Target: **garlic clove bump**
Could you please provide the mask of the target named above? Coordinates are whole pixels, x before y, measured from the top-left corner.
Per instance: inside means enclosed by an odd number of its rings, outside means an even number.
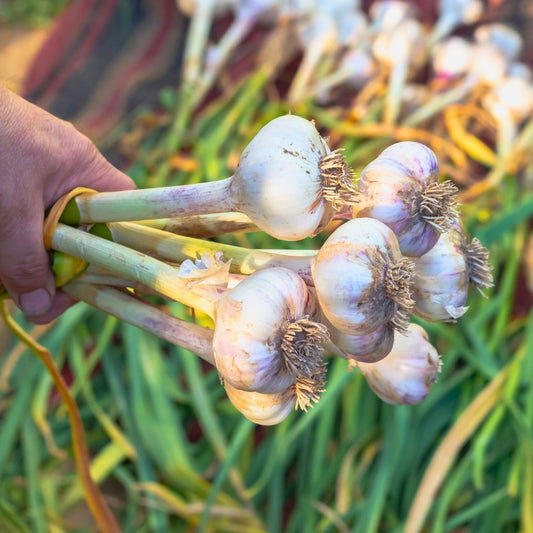
[[[430,387],[437,379],[441,366],[440,357],[429,341],[427,334],[421,326],[410,324],[406,334],[395,333],[394,344],[390,353],[383,359],[374,363],[357,363],[357,367],[363,374],[372,390],[385,402],[396,405],[405,404],[411,405],[420,403],[427,397]]]

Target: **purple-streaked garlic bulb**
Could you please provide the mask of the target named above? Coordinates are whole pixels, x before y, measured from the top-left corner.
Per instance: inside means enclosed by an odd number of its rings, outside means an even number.
[[[397,330],[404,330],[407,326],[414,302],[411,298],[413,263],[402,256],[395,235],[386,225],[375,219],[360,218],[348,221],[334,231],[320,249],[312,266],[312,274],[318,300],[323,313],[332,325],[340,331],[352,335],[366,335],[388,323]]]
[[[394,338],[394,329],[390,324],[386,323],[379,327],[373,332],[362,335],[351,335],[341,332],[333,327],[329,328],[331,340],[343,353],[346,358],[352,360],[367,363],[374,363],[382,359],[388,355],[392,349]]]
[[[478,239],[474,238],[468,243],[464,230],[457,224],[442,234],[437,243],[429,252],[418,258],[414,258],[415,268],[413,291],[415,302],[414,313],[424,319],[430,321],[457,319],[467,311],[466,303],[470,284],[479,289],[493,287],[493,279],[488,261],[489,251],[482,246]]]
[[[315,299],[302,279],[291,270],[276,267],[258,271],[246,278],[221,298],[217,306],[216,319],[213,343],[213,351],[216,365],[222,379],[234,387],[241,390],[271,394],[284,392],[291,386],[295,385],[298,404],[305,407],[323,387],[324,365],[322,360],[323,344],[329,341],[327,327],[313,320],[318,310]]]
[[[456,201],[457,188],[451,181],[438,182],[439,165],[435,154],[426,146],[416,142],[407,141],[397,143],[384,150],[378,157],[364,168],[357,183],[359,195],[359,202],[354,208],[354,217],[371,217],[379,220],[391,228],[397,237],[401,252],[407,256],[419,256],[430,250],[436,243],[441,232],[452,225],[457,220]]]
[[[243,151],[230,187],[234,205],[253,220],[259,228],[277,238],[285,240],[298,240],[317,234],[331,219],[335,211],[355,202],[355,188],[352,178],[352,174],[340,152],[330,150],[316,129],[313,122],[294,115],[286,115],[275,119],[263,127]]]
[[[395,405],[406,404],[411,405],[420,403],[427,397],[430,387],[437,379],[441,364],[439,355],[428,339],[426,332],[418,325],[410,324],[406,334],[395,333],[393,346],[391,352],[383,359],[374,363],[357,363],[357,366],[376,395],[386,402]]]
[[[257,424],[266,426],[275,425],[281,422],[295,409],[296,403],[296,396],[291,387],[286,391],[270,394],[246,391],[235,388],[225,381],[224,386],[228,397],[233,405],[248,419]]]

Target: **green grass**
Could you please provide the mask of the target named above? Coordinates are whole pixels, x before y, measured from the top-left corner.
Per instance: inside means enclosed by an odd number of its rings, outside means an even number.
[[[472,291],[469,312],[455,324],[424,324],[443,358],[442,375],[423,404],[413,407],[386,405],[373,394],[357,371],[349,372],[345,360],[330,360],[326,390],[320,402],[307,413],[295,413],[275,428],[258,428],[243,418],[228,402],[216,373],[193,355],[81,304],[66,312],[41,339],[72,380],[72,390],[80,407],[93,460],[93,473],[126,532],[167,532],[171,531],[357,533],[402,532],[419,486],[433,457],[448,432],[481,392],[506,368],[501,383],[492,393],[492,403],[475,425],[453,434],[464,444],[447,456],[450,460],[428,509],[424,530],[433,533],[461,531],[499,533],[533,530],[533,316],[514,316],[513,303],[533,200],[513,175],[508,177],[497,191],[485,195],[475,204],[463,205],[466,227],[490,248],[496,284],[485,298]],[[75,475],[67,417],[40,362],[25,351],[10,374],[9,387],[0,397],[0,532],[93,531],[82,513],[81,490]],[[231,175],[228,158],[239,153],[262,124],[287,109],[264,99],[258,78],[225,101],[214,104],[197,120],[182,143],[201,164],[194,174],[176,173],[163,183],[211,180]],[[146,139],[132,172],[140,185],[159,183],[157,150],[166,140],[159,130]],[[269,248],[283,245],[271,238],[255,232],[229,242]],[[310,246],[309,242],[288,243],[289,247]],[[184,310],[176,304],[173,312],[183,316]],[[0,357],[0,372],[9,356]],[[313,107],[303,110],[313,117]],[[480,220],[479,212],[491,215]]]
[[[0,23],[21,23],[27,26],[37,26],[48,25],[53,17],[59,13],[67,4],[69,0],[2,0],[0,3]]]

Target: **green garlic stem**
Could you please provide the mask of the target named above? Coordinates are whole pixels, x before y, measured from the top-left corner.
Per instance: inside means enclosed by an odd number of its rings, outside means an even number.
[[[439,42],[453,31],[457,26],[460,22],[455,14],[450,13],[446,13],[439,18],[436,22],[434,26],[431,34],[429,38],[429,43],[430,47],[433,47]]]
[[[408,69],[408,56],[394,63],[393,63],[389,79],[389,86],[385,101],[384,117],[384,121],[387,125],[391,125],[395,124],[400,111],[402,94],[407,77]]]
[[[177,269],[163,262],[121,245],[59,223],[52,238],[52,249],[60,251],[81,258],[90,263],[94,263],[119,274],[123,278],[141,283],[162,294],[176,301],[205,313],[214,319],[215,311],[215,298],[209,299],[194,294],[188,288],[187,280],[180,277]]]
[[[79,195],[69,202],[61,218],[62,222],[69,224],[89,224],[99,222],[169,218],[190,215],[227,212],[236,210],[231,198],[230,186],[231,178],[217,181],[178,186]]]
[[[183,65],[183,78],[184,84],[188,87],[193,87],[199,78],[207,43],[215,6],[215,0],[201,0],[195,3],[195,7],[187,37]]]
[[[467,77],[455,87],[433,98],[426,104],[419,108],[411,114],[403,121],[403,125],[413,127],[430,118],[444,108],[461,100],[469,94],[478,82],[478,78],[471,75]]]
[[[193,260],[207,252],[213,253],[219,251],[223,253],[225,259],[232,259],[230,270],[236,273],[246,275],[268,267],[283,267],[293,270],[302,277],[307,284],[312,284],[311,270],[311,263],[317,252],[311,251],[302,256],[302,251],[297,251],[297,255],[290,255],[282,251],[278,252],[249,249],[172,234],[164,231],[132,223],[122,222],[124,223],[111,223],[107,225],[111,233],[113,241],[137,250],[154,254],[164,259],[177,262],[181,262],[187,259]]]
[[[178,345],[198,355],[206,361],[214,365],[214,357],[212,351],[212,343],[213,331],[209,329],[177,318],[169,315],[157,307],[126,292],[112,288],[98,286],[76,281],[70,282],[61,289],[74,298],[85,302],[117,318],[151,333],[173,344]]]
[[[309,82],[319,62],[324,54],[327,44],[327,39],[323,35],[321,38],[313,39],[309,45],[304,51],[304,55],[289,89],[287,98],[290,103],[298,103],[303,100],[306,89],[310,84]]]
[[[137,223],[146,226],[168,232],[191,237],[204,238],[214,237],[231,233],[249,231],[259,231],[256,225],[245,215],[241,213],[218,213],[214,214],[185,216],[177,218],[167,218],[138,221]]]

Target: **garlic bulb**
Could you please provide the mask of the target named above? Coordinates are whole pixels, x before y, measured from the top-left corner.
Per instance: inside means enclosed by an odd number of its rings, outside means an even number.
[[[387,357],[375,363],[357,363],[357,366],[364,376],[371,389],[384,401],[391,404],[417,404],[424,400],[428,394],[430,386],[436,381],[441,365],[438,353],[428,340],[426,332],[418,325],[410,324],[406,334],[395,333],[393,348]]]
[[[416,50],[413,47],[416,42],[420,42],[422,38],[422,33],[421,24],[417,21],[413,19],[407,19],[390,30],[380,32],[376,38],[372,46],[372,50],[374,55],[379,61],[388,65],[393,65],[397,62],[404,61],[412,63],[416,63],[421,59],[417,52],[421,52],[421,49]]]
[[[412,262],[402,257],[396,238],[393,233],[386,225],[375,219],[359,218],[347,222],[335,230],[320,249],[312,266],[312,275],[322,312],[333,326],[342,332],[352,335],[365,335],[374,331],[388,322],[396,329],[404,330],[407,326],[414,302],[411,298],[411,289],[413,266]]]
[[[483,104],[487,109],[497,120],[501,117],[505,117],[508,112],[513,119],[519,122],[530,116],[533,109],[533,86],[531,82],[520,77],[507,77],[502,83],[495,87],[492,92],[486,94],[483,100]]]
[[[474,37],[477,42],[481,44],[490,44],[499,50],[508,61],[513,61],[519,56],[523,45],[523,40],[519,33],[509,26],[499,23],[482,25],[478,27],[474,33]]]
[[[354,208],[354,216],[376,218],[391,228],[397,237],[402,254],[409,256],[419,256],[430,250],[436,243],[441,231],[451,226],[458,217],[455,207],[456,187],[449,181],[438,183],[438,162],[434,153],[424,145],[416,142],[405,141],[397,143],[384,150],[378,157],[364,168],[357,183],[359,202]]]
[[[435,74],[438,79],[452,79],[462,75],[469,71],[471,60],[472,46],[467,40],[460,37],[454,36],[438,44],[434,49],[432,63]]]
[[[372,332],[362,336],[351,335],[341,332],[332,326],[329,330],[332,342],[343,352],[348,359],[366,363],[374,363],[382,359],[388,355],[392,348],[394,340],[394,330],[389,323],[382,325]]]
[[[302,279],[292,271],[279,267],[258,271],[246,278],[222,297],[218,303],[213,343],[213,351],[216,365],[223,380],[238,389],[271,394],[285,391],[292,385],[296,385],[296,394],[299,405],[305,406],[322,390],[325,368],[322,360],[323,344],[329,340],[327,327],[312,320],[317,310],[315,300]]]
[[[471,53],[471,59],[470,63],[469,74],[480,83],[490,86],[496,86],[504,80],[506,74],[508,63],[502,52],[497,48],[489,43],[482,43],[473,45]]]
[[[289,390],[282,392],[271,394],[267,394],[240,390],[232,386],[225,380],[224,386],[227,394],[231,402],[243,415],[254,423],[267,426],[277,424],[284,420],[294,409],[296,405],[296,395]]]
[[[262,128],[245,149],[241,157],[230,187],[235,207],[249,216],[259,228],[277,238],[285,240],[297,240],[316,234],[331,220],[334,212],[355,202],[355,187],[352,180],[352,175],[341,153],[337,151],[331,152],[311,121],[292,115],[287,115],[275,119]]]
[[[428,321],[457,319],[467,311],[466,303],[469,285],[470,283],[479,289],[492,287],[493,283],[491,270],[488,264],[488,252],[476,238],[468,244],[463,228],[459,224],[442,234],[437,243],[429,252],[418,258],[414,258],[415,268],[413,291],[415,302],[414,313]]]

